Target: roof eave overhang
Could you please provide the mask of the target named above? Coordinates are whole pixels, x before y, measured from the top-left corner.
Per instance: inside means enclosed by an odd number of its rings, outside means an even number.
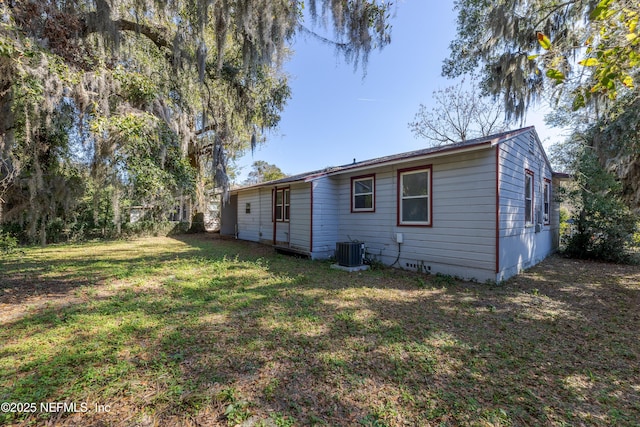
[[[403,156],[392,159],[379,159],[378,161],[364,162],[357,164],[338,167],[300,177],[299,179],[283,182],[267,182],[232,190],[228,193],[236,193],[239,191],[252,190],[256,190],[261,188],[279,186],[287,186],[296,183],[304,183],[313,181],[323,177],[332,176],[348,173],[364,171],[380,167],[416,161],[428,160],[446,156],[478,151],[493,148],[520,135],[520,134],[531,131],[535,127],[532,126],[497,135],[490,139],[485,139],[473,144],[468,145],[448,147],[446,146],[433,152]],[[543,148],[542,151],[546,162],[549,163]]]
[[[396,159],[377,162],[364,165],[355,165],[352,167],[347,166],[336,171],[313,175],[306,178],[305,181],[312,181],[319,178],[327,176],[333,176],[341,174],[363,171],[383,166],[387,166],[416,161],[428,160],[451,155],[478,151],[491,148],[498,143],[498,141],[491,140],[464,147],[454,147],[430,153],[404,157]]]
[[[552,174],[552,178],[557,180],[560,181],[569,181],[573,179],[573,177],[571,174],[559,172],[553,172]]]
[[[267,182],[256,184],[249,186],[241,187],[229,190],[229,194],[233,194],[237,193],[241,191],[258,190],[263,188],[280,187],[284,188],[290,186],[291,184],[302,183],[308,182],[309,180],[305,178],[301,178],[299,179],[282,182]]]

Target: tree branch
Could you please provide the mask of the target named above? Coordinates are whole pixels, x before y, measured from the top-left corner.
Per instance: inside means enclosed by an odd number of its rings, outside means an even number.
[[[110,23],[112,27],[119,31],[129,31],[144,36],[154,44],[159,50],[166,49],[170,51],[166,53],[167,59],[173,64],[175,59],[173,52],[173,42],[166,37],[170,33],[168,29],[164,27],[154,27],[125,19],[118,19]],[[84,15],[81,19],[81,32],[80,36],[84,38],[91,34],[104,32],[96,23],[100,17],[97,12],[91,12]],[[104,26],[108,28],[109,24]]]
[[[536,28],[544,22],[548,20],[550,16],[557,12],[559,10],[567,6],[580,2],[582,0],[570,0],[566,2],[556,5],[551,5],[548,10],[549,10],[547,14],[545,16],[538,20],[533,27],[534,29]],[[540,9],[541,13],[543,9]]]
[[[171,49],[173,44],[164,36],[169,33],[168,29],[161,27],[154,27],[123,19],[121,19],[113,22],[120,31],[129,31],[144,35],[160,49],[164,48]]]

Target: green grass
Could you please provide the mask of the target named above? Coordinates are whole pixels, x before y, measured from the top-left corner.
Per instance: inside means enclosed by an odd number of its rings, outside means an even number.
[[[34,248],[0,257],[0,402],[37,403],[36,412],[0,412],[0,425],[138,425],[234,425],[249,421],[256,425],[362,425],[373,426],[428,425],[512,426],[525,425],[640,425],[639,268],[553,258],[501,286],[458,282],[452,278],[385,269],[351,274],[330,269],[328,264],[275,255],[269,247],[202,236],[187,236]],[[87,412],[50,412],[38,410],[41,402],[86,403]]]

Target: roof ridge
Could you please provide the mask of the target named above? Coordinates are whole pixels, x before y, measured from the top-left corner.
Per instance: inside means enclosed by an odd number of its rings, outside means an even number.
[[[293,175],[279,179],[237,188],[240,189],[257,188],[263,186],[281,184],[299,181],[306,181],[329,174],[349,170],[368,165],[374,165],[391,161],[449,151],[453,151],[458,148],[469,147],[480,145],[491,142],[492,145],[502,142],[515,136],[535,128],[534,125],[513,130],[508,130],[490,135],[480,137],[448,144],[418,149],[365,160],[339,166],[330,166],[313,171]]]

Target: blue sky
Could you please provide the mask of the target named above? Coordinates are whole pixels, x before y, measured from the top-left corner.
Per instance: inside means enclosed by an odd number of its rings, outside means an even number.
[[[309,37],[300,37],[293,46],[294,54],[284,67],[290,78],[292,97],[287,104],[278,128],[269,133],[267,143],[247,154],[236,163],[241,167],[238,183],[246,178],[253,160],[262,160],[275,165],[288,174],[295,174],[357,161],[423,148],[427,142],[415,138],[406,125],[412,120],[421,103],[431,107],[433,92],[456,83],[441,76],[442,61],[448,56],[448,45],[455,36],[456,24],[452,1],[398,0],[394,8],[395,14],[392,23],[391,44],[382,50],[371,53],[365,74],[336,54],[334,48]],[[539,135],[547,147],[558,140],[557,131],[543,126],[542,113],[530,112],[524,126],[535,125]]]

